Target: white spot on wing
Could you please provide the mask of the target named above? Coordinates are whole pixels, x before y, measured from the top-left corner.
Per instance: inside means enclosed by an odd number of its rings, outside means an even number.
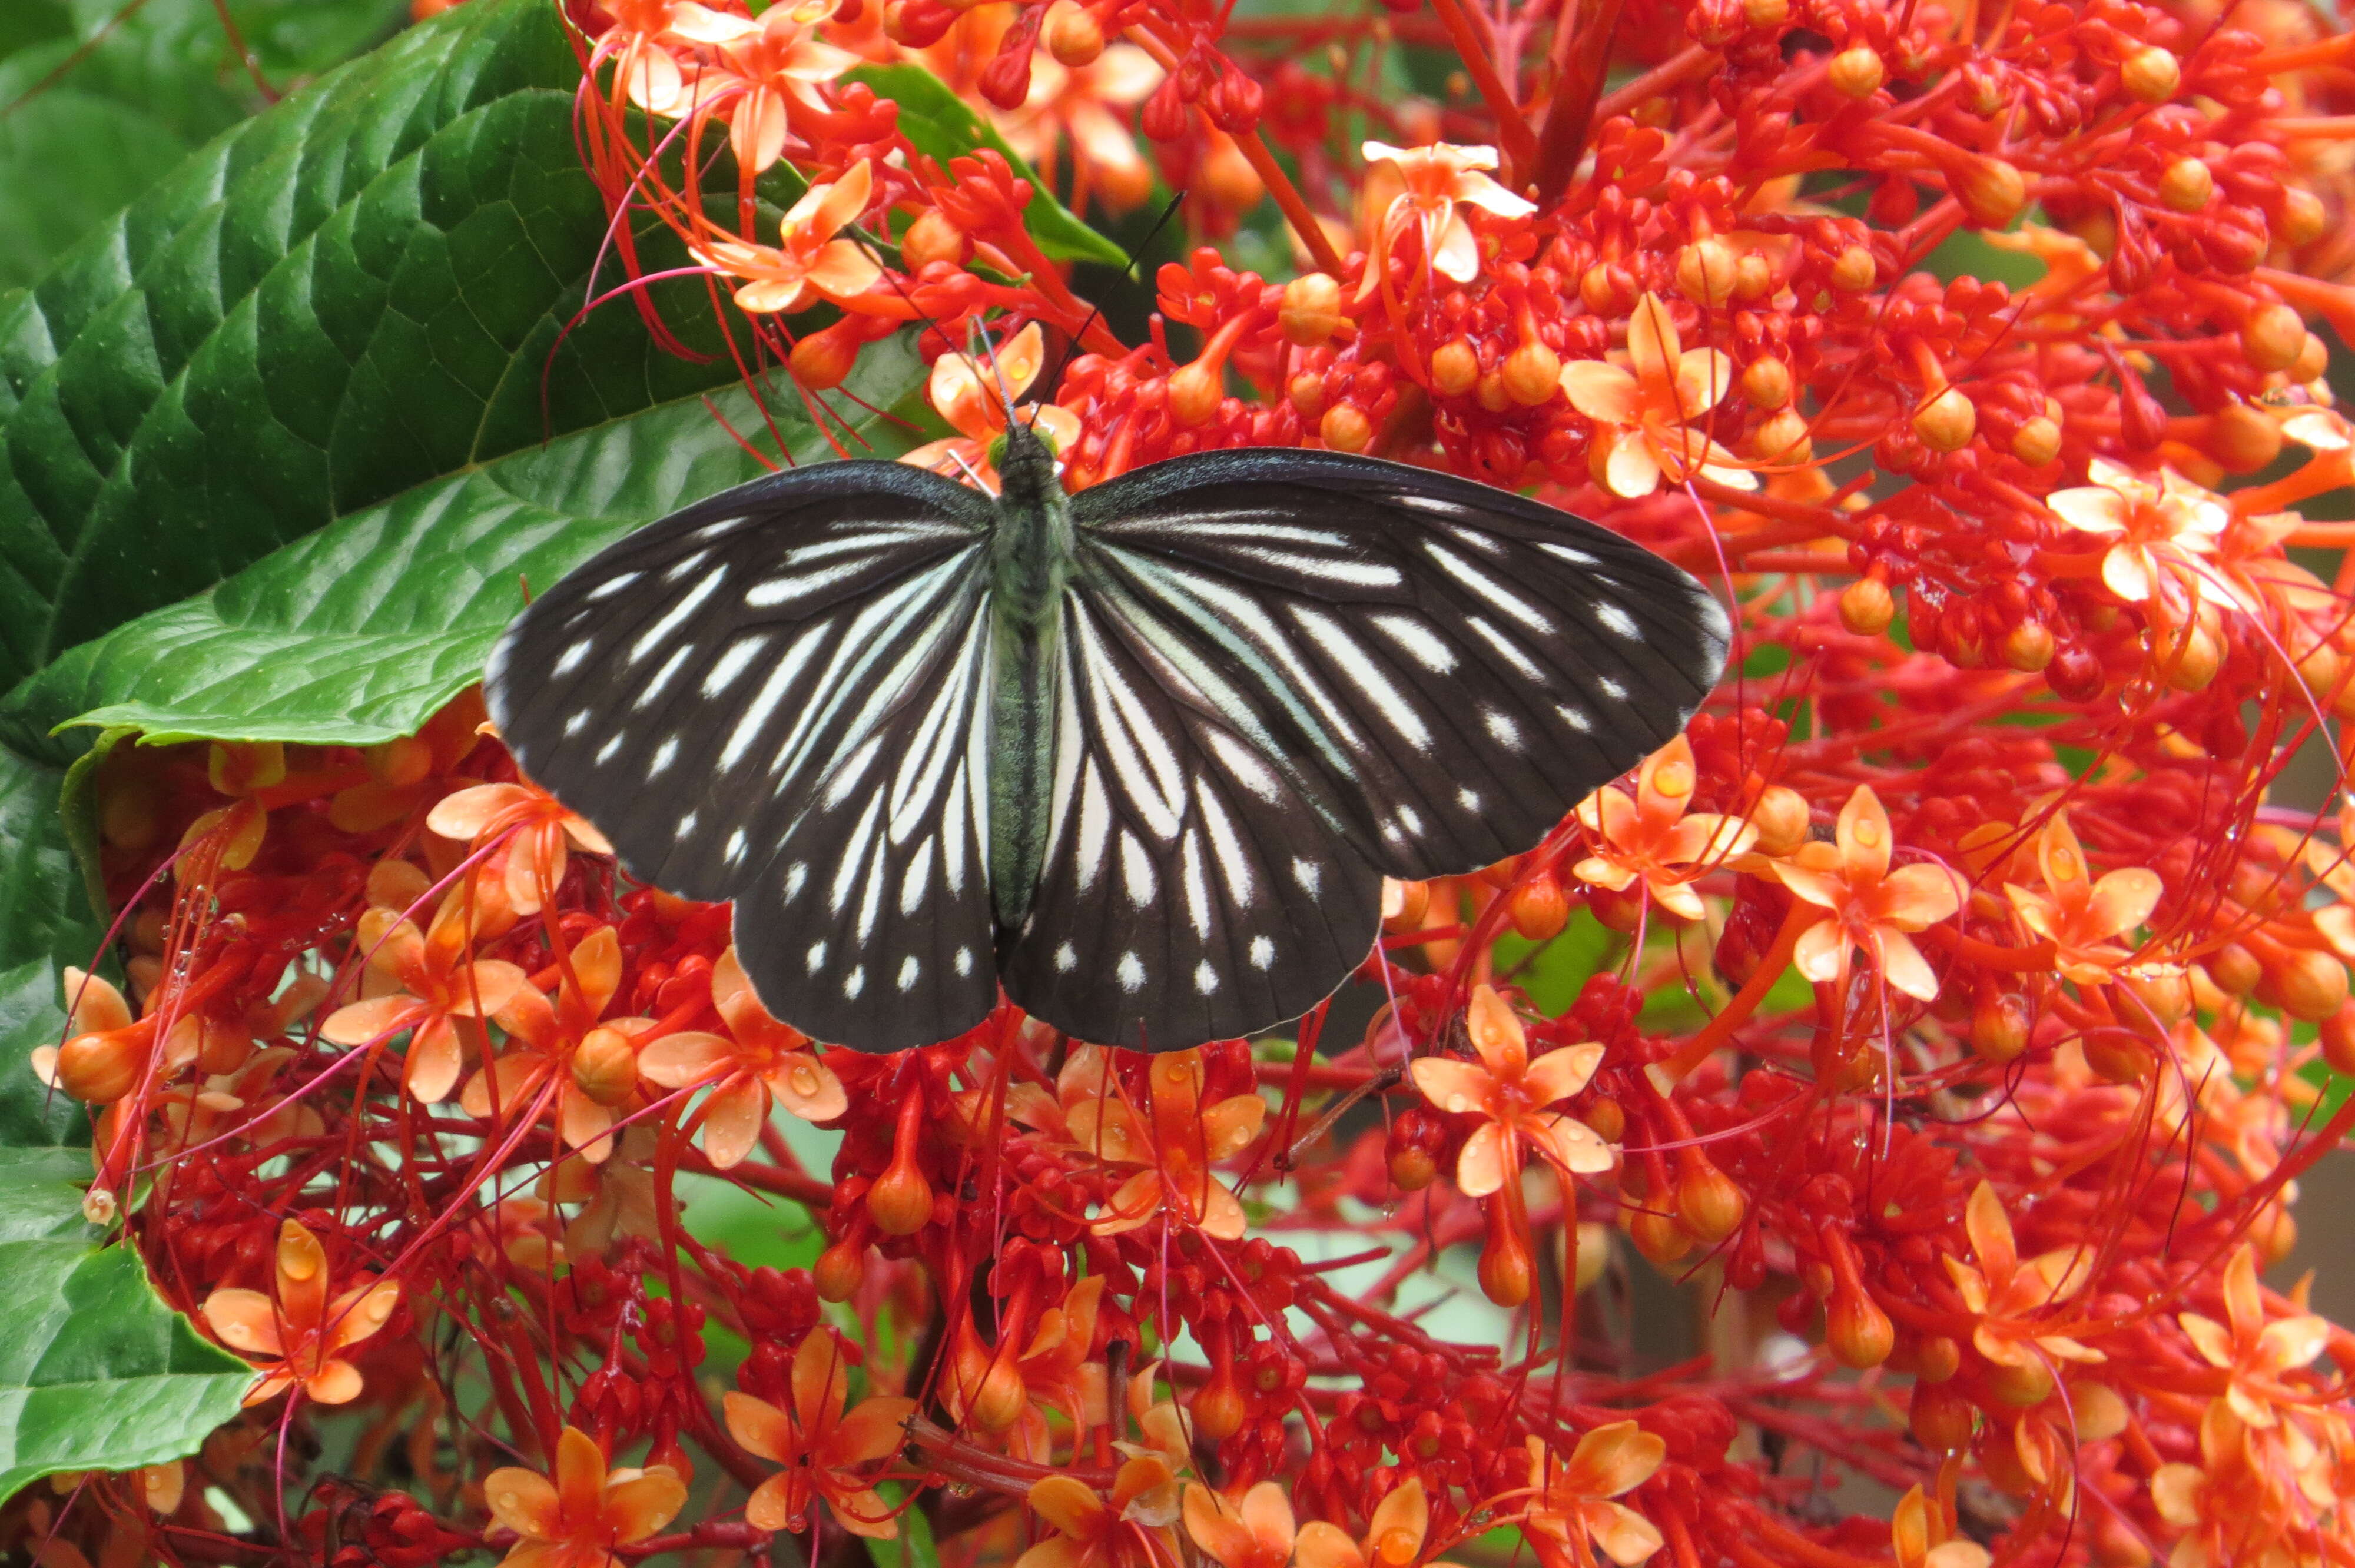
[[[853,967],[844,980],[842,989],[846,998],[855,1000],[862,993],[865,984],[865,968],[863,963]]]
[[[1147,977],[1146,969],[1138,955],[1132,950],[1124,953],[1116,967],[1115,976],[1123,990],[1133,994],[1142,989]]]
[[[968,947],[959,947],[954,958],[953,966],[956,974],[962,978],[971,976],[974,962],[972,949]]]
[[[667,770],[676,758],[681,745],[677,735],[666,737],[657,748],[651,760],[646,776],[650,781]]]
[[[699,583],[681,598],[633,643],[627,656],[627,662],[635,664],[669,638],[719,587],[727,573],[726,566],[715,568]]]
[[[1274,958],[1274,945],[1270,938],[1263,935],[1253,938],[1248,950],[1249,960],[1254,968],[1263,971],[1271,968]]]
[[[610,577],[587,592],[583,597],[588,603],[601,601],[621,593],[642,577],[644,573],[634,571]]]
[[[682,841],[690,837],[696,829],[698,820],[698,812],[689,811],[679,820],[675,833],[676,838]]]
[[[709,697],[719,695],[736,681],[770,641],[765,635],[741,638],[730,645],[705,677],[701,689],[703,695]]]
[[[1477,792],[1467,787],[1459,788],[1457,798],[1459,805],[1468,812],[1477,812],[1480,808],[1480,799]]]
[[[1614,677],[1599,675],[1593,679],[1596,688],[1608,697],[1615,701],[1625,701],[1628,695],[1626,687]]]
[[[1644,641],[1642,630],[1637,622],[1617,605],[1605,601],[1598,601],[1593,608],[1593,613],[1597,621],[1609,631],[1625,640],[1640,642]]]
[[[1484,725],[1490,736],[1501,745],[1515,750],[1522,749],[1523,741],[1518,726],[1509,716],[1493,708],[1483,707],[1481,715]]]
[[[1592,733],[1593,726],[1593,720],[1583,710],[1564,705],[1557,706],[1556,711],[1567,725],[1582,733]]]
[[[1372,623],[1426,669],[1435,673],[1446,673],[1454,669],[1457,662],[1455,651],[1421,620],[1406,614],[1380,614],[1369,618]]]
[[[1220,980],[1217,971],[1209,960],[1205,959],[1199,963],[1194,974],[1194,981],[1199,993],[1205,996],[1211,995],[1218,988]]]
[[[1318,611],[1298,604],[1291,606],[1293,616],[1342,673],[1371,705],[1397,736],[1420,751],[1429,752],[1433,739],[1422,718],[1386,673],[1339,622]]]
[[[798,896],[806,883],[808,867],[805,862],[796,861],[788,867],[784,884],[784,898],[789,903]],[[731,834],[729,846],[730,859],[741,858],[745,841],[745,834],[740,830]]]
[[[563,726],[563,736],[567,738],[573,738],[585,728],[593,715],[591,710],[583,709],[569,716]]]
[[[1255,886],[1252,861],[1221,802],[1198,780],[1196,794],[1230,901],[1238,908],[1249,907]]]
[[[1067,941],[1058,947],[1053,956],[1053,964],[1058,972],[1070,972],[1076,969],[1078,960],[1075,947]]]
[[[910,955],[904,958],[897,978],[897,989],[904,993],[911,990],[917,980],[920,971],[920,961],[915,956]]]
[[[928,836],[920,845],[908,863],[899,901],[899,910],[903,915],[911,915],[922,906],[926,892],[935,842]]]
[[[1296,856],[1292,863],[1292,870],[1295,880],[1311,897],[1318,896],[1321,879],[1321,867],[1316,863]]]
[[[1122,872],[1125,889],[1132,903],[1140,909],[1146,907],[1153,900],[1157,885],[1152,862],[1144,845],[1131,834],[1124,830],[1120,842]]]
[[[1540,542],[1536,546],[1539,549],[1573,565],[1584,567],[1599,567],[1603,564],[1600,558],[1582,549],[1553,542]]]
[[[1514,592],[1494,576],[1433,541],[1424,541],[1424,551],[1451,577],[1492,607],[1533,631],[1546,635],[1555,630],[1552,621],[1540,609]]]
[[[610,736],[593,756],[593,762],[600,766],[606,764],[619,752],[623,743],[623,735],[617,731]]]
[[[822,939],[811,945],[805,955],[806,971],[814,976],[824,967],[828,948],[827,941]]]
[[[593,648],[594,639],[585,637],[574,641],[566,648],[553,667],[551,675],[560,678],[568,675],[581,664]]]

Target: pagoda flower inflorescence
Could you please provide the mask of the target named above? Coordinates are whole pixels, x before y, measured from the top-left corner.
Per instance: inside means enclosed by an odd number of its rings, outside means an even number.
[[[430,1562],[857,1561],[857,1536],[969,1568],[1420,1568],[1529,1553],[1547,1568],[2309,1564],[2355,1562],[2355,1425],[2340,1377],[2355,1344],[2295,1285],[2299,1182],[2355,1124],[2355,810],[2342,773],[2301,792],[2286,758],[2346,758],[2355,706],[2355,529],[2328,518],[2355,452],[2325,378],[2332,334],[2355,328],[2355,33],[2294,0],[2017,6],[1839,0],[1229,9],[1156,2],[614,0],[567,6],[585,62],[576,127],[649,315],[708,300],[760,397],[813,412],[850,456],[900,456],[984,488],[1009,413],[1042,432],[1071,489],[1184,454],[1273,445],[1384,456],[1537,494],[1657,549],[1710,584],[1735,628],[1730,673],[1694,723],[1509,862],[1387,888],[1382,932],[1351,986],[1280,1037],[1151,1057],[1065,1037],[1006,1006],[968,1035],[881,1057],[812,1041],[762,1004],[735,958],[730,911],[634,883],[599,832],[519,774],[469,691],[392,752],[286,744],[117,746],[84,780],[122,948],[54,996],[67,1021],[23,1086],[89,1107],[89,1216],[138,1248],[160,1293],[255,1368],[254,1406],[190,1458],[185,1488],[94,1475],[6,1505],[56,1562]],[[1136,290],[1070,262],[1054,200],[1141,239],[1160,185],[1183,196]],[[932,72],[986,135],[961,153],[852,62]],[[1690,1357],[1639,1353],[1625,1304],[1681,1295],[1710,1329]],[[855,372],[922,358],[873,420]]]

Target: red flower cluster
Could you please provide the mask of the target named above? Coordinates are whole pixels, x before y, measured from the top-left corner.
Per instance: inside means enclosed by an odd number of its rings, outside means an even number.
[[[1925,0],[1703,0],[1245,18],[1164,0],[773,5],[616,0],[582,7],[582,146],[616,210],[668,224],[731,305],[746,367],[779,364],[822,412],[867,345],[921,323],[944,437],[914,456],[986,482],[995,383],[964,352],[982,328],[1078,486],[1181,452],[1259,443],[1372,452],[1537,491],[1656,547],[1722,588],[1740,633],[1737,673],[1690,730],[1510,863],[1389,892],[1384,941],[1359,976],[1385,1000],[1365,1034],[1143,1057],[1064,1039],[1006,1008],[970,1035],[885,1059],[827,1049],[765,1014],[730,955],[728,914],[619,879],[597,833],[528,785],[463,699],[414,739],[367,753],[124,747],[97,775],[109,885],[130,919],[129,986],[71,976],[69,1035],[37,1068],[101,1114],[89,1213],[127,1225],[165,1293],[258,1362],[257,1410],[197,1458],[204,1487],[112,1482],[51,1548],[236,1562],[218,1498],[268,1518],[281,1495],[320,1556],[410,1564],[486,1545],[532,1565],[917,1533],[954,1562],[1044,1568],[1414,1568],[1508,1527],[1550,1568],[1584,1564],[2312,1563],[2355,1561],[2355,1415],[2318,1361],[2355,1342],[2259,1277],[2291,1249],[2296,1177],[2355,1124],[2328,1075],[2355,1072],[2355,822],[2267,798],[2287,755],[2355,712],[2348,528],[2296,510],[2351,477],[2313,316],[2351,324],[2345,106],[2355,43],[2291,0],[1983,7]],[[1121,343],[1037,239],[1040,181],[1110,209],[1141,203],[1157,172],[1188,195],[1191,260],[1162,269],[1149,340]],[[1031,161],[924,155],[851,61],[926,64]],[[806,1268],[753,1267],[681,1217],[687,1195],[725,1186],[805,1210],[824,1234]],[[1712,1356],[1658,1371],[1633,1363],[1623,1295],[1637,1270],[1700,1287]],[[332,1403],[366,1418],[334,1463],[378,1495],[280,1474],[314,1450],[271,1440]],[[1455,52],[1444,102],[1402,96],[1383,64],[1396,49]],[[1888,1486],[1894,1511],[1844,1517],[1826,1500],[1834,1473]],[[783,218],[761,218],[756,181],[787,164],[808,182]],[[1263,202],[1290,228],[1297,266],[1281,281],[1267,243]]]

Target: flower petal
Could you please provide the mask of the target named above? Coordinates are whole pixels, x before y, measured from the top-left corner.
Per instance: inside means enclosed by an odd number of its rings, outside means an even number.
[[[1605,1048],[1599,1044],[1588,1043],[1550,1050],[1533,1060],[1522,1078],[1522,1088],[1529,1105],[1543,1107],[1582,1091],[1605,1056]]]
[[[267,1297],[257,1291],[237,1287],[214,1289],[204,1301],[201,1312],[218,1338],[232,1349],[255,1354],[277,1355],[282,1349],[275,1308]]]
[[[655,1467],[634,1478],[607,1487],[603,1500],[603,1517],[617,1543],[625,1544],[654,1534],[678,1514],[687,1499],[687,1489],[678,1478],[666,1467]]]
[[[723,1394],[723,1414],[730,1436],[750,1453],[773,1462],[789,1463],[796,1457],[799,1446],[791,1421],[779,1408],[753,1396],[731,1390]]]
[[[1559,376],[1561,387],[1575,410],[1591,419],[1618,426],[1634,426],[1640,415],[1639,386],[1635,377],[1623,368],[1599,360],[1570,360],[1561,366]]]
[[[1847,965],[1851,945],[1847,930],[1837,921],[1825,919],[1801,932],[1792,951],[1795,966],[1803,977],[1815,983],[1828,983],[1837,980]]]
[[[705,1152],[714,1167],[725,1171],[741,1162],[757,1142],[768,1111],[768,1092],[762,1081],[746,1075],[720,1088],[706,1104],[701,1137]]]
[[[1449,1113],[1466,1114],[1485,1111],[1495,1103],[1497,1091],[1497,1080],[1485,1069],[1475,1064],[1446,1057],[1423,1057],[1412,1062],[1409,1071],[1415,1085],[1432,1105]]]
[[[2131,511],[2126,498],[2107,486],[2095,485],[2055,491],[2045,498],[2045,505],[2072,527],[2083,532],[2099,535],[2115,535],[2125,532]]]
[[[1483,1197],[1501,1190],[1509,1173],[1506,1167],[1507,1150],[1503,1128],[1496,1121],[1484,1122],[1466,1140],[1458,1157],[1455,1179],[1457,1188],[1465,1197]]]
[[[663,1036],[645,1046],[637,1057],[640,1075],[663,1086],[676,1088],[700,1082],[735,1067],[739,1060],[739,1048],[733,1041],[710,1033],[689,1031]]]
[[[484,1500],[497,1522],[527,1539],[554,1540],[561,1536],[562,1527],[559,1500],[555,1487],[542,1475],[521,1467],[505,1467],[493,1470],[484,1481]]]

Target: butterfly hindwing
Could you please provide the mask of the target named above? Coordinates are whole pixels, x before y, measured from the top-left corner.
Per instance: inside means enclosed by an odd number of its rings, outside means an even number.
[[[988,502],[969,490],[905,464],[839,461],[782,474],[721,494],[628,536],[567,577],[519,618],[495,652],[485,682],[491,712],[523,770],[605,832],[633,875],[686,897],[736,901],[739,955],[770,1011],[815,1036],[881,1049],[948,1038],[980,1020],[995,1002],[986,870],[986,789],[976,789],[979,671],[986,671]]]
[[[1170,655],[1222,672],[1241,705],[1225,717],[1317,798],[1341,802],[1340,830],[1381,873],[1407,878],[1461,873],[1535,846],[1583,796],[1678,734],[1713,683],[1725,660],[1730,630],[1721,606],[1687,574],[1639,546],[1547,506],[1455,477],[1341,454],[1264,450],[1174,459],[1081,493],[1073,501],[1082,591],[1118,591],[1131,605],[1131,631]]]
[[[1330,993],[1366,956],[1379,923],[1380,876],[1328,825],[1335,802],[1312,800],[1219,715],[1201,682],[1215,677],[1168,661],[1135,634],[1118,599],[1074,589],[1063,604],[1059,672],[1057,757],[1045,865],[1024,930],[1012,935],[1001,958],[1007,994],[1028,1012],[1081,1039],[1160,1051],[1238,1036],[1298,1015]]]

